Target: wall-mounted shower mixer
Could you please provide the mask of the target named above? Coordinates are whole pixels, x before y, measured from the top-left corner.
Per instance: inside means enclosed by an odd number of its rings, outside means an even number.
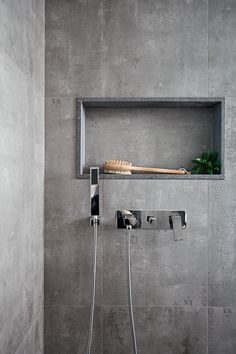
[[[117,217],[117,228],[125,229],[128,224],[134,229],[147,230],[173,230],[174,238],[177,241],[182,239],[182,229],[185,229],[187,224],[185,211],[155,211],[151,210],[147,211],[135,210],[118,210],[116,215]]]

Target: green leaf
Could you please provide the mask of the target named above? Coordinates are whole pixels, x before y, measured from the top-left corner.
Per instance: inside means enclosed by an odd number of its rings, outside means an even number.
[[[203,152],[202,155],[197,157],[192,160],[192,162],[194,165],[192,169],[192,173],[201,174],[210,174],[217,173],[220,171],[221,163],[219,159],[218,161],[218,152],[210,151]]]

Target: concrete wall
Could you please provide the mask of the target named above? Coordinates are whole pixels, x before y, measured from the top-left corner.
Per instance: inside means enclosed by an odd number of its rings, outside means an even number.
[[[44,155],[44,31],[45,20],[44,0],[18,0],[0,1],[0,147],[0,213],[1,217],[0,238],[1,242],[0,257],[0,353],[5,354],[34,354],[43,353],[43,211]]]
[[[45,319],[45,347],[48,354],[84,353],[87,339],[90,300],[92,237],[92,232],[88,225],[89,207],[89,181],[75,179],[75,96],[226,96],[226,179],[222,181],[182,181],[106,180],[101,182],[102,208],[103,222],[99,229],[99,246],[94,353],[131,353],[131,335],[128,318],[125,267],[125,237],[114,228],[114,213],[117,208],[163,209],[185,209],[188,214],[188,228],[183,242],[175,243],[170,233],[149,236],[144,233],[132,237],[132,265],[135,313],[139,352],[151,354],[187,353],[232,354],[236,352],[236,261],[235,250],[236,216],[236,158],[235,133],[236,95],[235,74],[236,48],[234,40],[236,32],[236,4],[234,0],[180,0],[176,1],[132,0],[80,0],[64,1],[48,0],[46,10],[46,185],[45,298],[46,306]]]

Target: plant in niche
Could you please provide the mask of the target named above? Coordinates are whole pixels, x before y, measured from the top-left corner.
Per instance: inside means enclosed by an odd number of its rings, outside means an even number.
[[[203,152],[201,156],[194,159],[192,161],[194,165],[192,169],[192,173],[197,174],[216,174],[220,172],[221,163],[218,159],[218,152],[209,151],[207,152]]]

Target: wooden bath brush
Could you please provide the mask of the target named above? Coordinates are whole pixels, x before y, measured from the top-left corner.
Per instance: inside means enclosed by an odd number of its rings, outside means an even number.
[[[133,166],[130,162],[122,160],[107,160],[103,166],[104,170],[104,173],[119,174],[124,174],[128,175],[132,174],[133,171],[146,172],[156,173],[169,174],[188,174],[190,173],[183,168],[179,169],[165,169],[161,168],[145,167],[141,167]]]

